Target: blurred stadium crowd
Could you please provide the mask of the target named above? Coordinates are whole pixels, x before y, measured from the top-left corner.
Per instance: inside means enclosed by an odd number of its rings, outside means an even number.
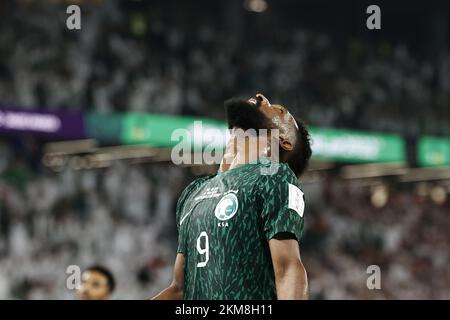
[[[367,189],[354,182],[346,183],[331,180],[323,181],[320,202],[315,209],[314,203],[310,208],[303,246],[303,254],[311,284],[312,298],[340,299],[449,299],[450,292],[449,288],[450,272],[448,267],[450,243],[449,232],[450,222],[447,215],[449,211],[449,205],[438,205],[423,197],[406,190],[391,190],[387,204],[381,208],[375,208],[370,201],[370,194]],[[367,290],[364,283],[367,278],[366,267],[375,264],[381,268],[381,290]]]
[[[112,270],[118,283],[117,299],[144,299],[167,284],[171,280],[172,264],[176,249],[176,232],[173,212],[176,198],[185,182],[185,175],[180,168],[173,166],[145,168],[118,163],[104,171],[95,170],[79,172],[68,170],[62,173],[44,173],[27,175],[26,167],[20,166],[4,171],[0,184],[0,299],[12,298],[33,299],[74,299],[74,292],[66,289],[66,268],[70,265],[77,265],[83,268],[97,262],[105,265]]]
[[[74,293],[66,288],[66,267],[73,264],[83,267],[96,263],[106,264],[115,274],[118,284],[114,299],[139,299],[148,297],[164,287],[170,280],[177,242],[174,217],[175,202],[183,187],[193,178],[189,170],[169,165],[129,165],[119,162],[105,170],[74,171],[69,169],[63,172],[34,174],[19,164],[3,170],[0,188],[0,298],[57,299],[71,299]],[[450,222],[447,216],[450,208],[448,203],[439,205],[406,191],[392,191],[386,207],[376,208],[371,204],[369,191],[349,182],[344,183],[329,176],[315,186],[304,184],[305,194],[314,199],[306,198],[306,228],[302,246],[302,256],[309,273],[311,298],[318,299],[400,299],[449,299],[449,234]],[[366,286],[366,268],[373,264],[379,265],[382,273],[382,290],[368,290]],[[8,154],[3,147],[1,155]]]
[[[69,31],[64,27],[67,16],[60,6],[44,6],[38,2],[24,10],[5,8],[2,16],[0,42],[0,89],[1,103],[30,108],[36,107],[109,111],[140,111],[175,114],[196,114],[223,118],[223,100],[238,94],[251,96],[259,89],[275,100],[279,100],[299,114],[309,123],[320,126],[349,127],[397,132],[413,135],[421,133],[450,134],[450,112],[448,106],[450,99],[450,55],[444,51],[429,56],[409,48],[405,43],[369,42],[360,37],[334,38],[329,34],[301,28],[287,31],[262,24],[236,35],[213,20],[215,15],[196,20],[194,11],[185,14],[181,23],[173,10],[168,17],[152,8],[146,11],[130,10],[119,1],[105,1],[83,15],[82,30],[78,32]]]
[[[18,7],[15,1],[6,1],[1,16],[0,25],[0,105],[36,108],[109,112],[134,111],[173,114],[191,114],[223,119],[222,101],[237,93],[250,96],[259,90],[281,101],[313,125],[358,128],[402,133],[409,136],[424,133],[450,135],[450,56],[444,53],[437,58],[415,55],[405,44],[365,43],[362,39],[352,38],[336,40],[326,33],[301,28],[291,32],[267,33],[267,38],[244,35],[238,40],[212,23],[196,23],[194,15],[188,26],[158,19],[158,12],[147,14],[124,10],[119,1],[106,1],[83,18],[83,32],[71,33],[61,27],[66,17],[60,6],[35,4],[25,10]],[[20,298],[35,299],[72,299],[74,294],[65,287],[67,265],[75,264],[85,267],[96,262],[109,266],[118,280],[116,299],[147,298],[169,283],[176,246],[174,211],[177,198],[183,188],[193,177],[189,170],[165,164],[134,165],[118,162],[106,169],[96,170],[51,172],[42,166],[34,139],[16,138],[13,142],[0,139],[0,299]],[[305,236],[302,248],[311,286],[311,298],[327,299],[384,298],[431,298],[450,299],[449,248],[449,202],[438,206],[407,191],[393,190],[385,208],[373,208],[367,190],[336,180],[331,175],[319,185],[319,201],[307,202]],[[377,263],[382,269],[382,290],[368,291],[366,285],[366,267]]]

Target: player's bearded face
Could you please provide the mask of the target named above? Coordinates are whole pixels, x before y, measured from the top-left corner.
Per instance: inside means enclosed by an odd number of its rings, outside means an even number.
[[[230,99],[225,102],[225,108],[229,129],[235,128],[239,128],[244,130],[253,129],[257,130],[260,129],[271,129],[272,127],[271,123],[269,120],[260,109],[261,104],[261,100],[255,98],[256,103],[252,103],[245,99]]]

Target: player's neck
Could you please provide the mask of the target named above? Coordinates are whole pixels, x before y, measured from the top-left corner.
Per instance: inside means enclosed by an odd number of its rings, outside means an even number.
[[[267,157],[267,148],[259,148],[254,146],[258,146],[258,138],[256,137],[239,138],[232,135],[226,147],[225,152],[223,157],[218,172],[225,172],[242,166],[256,161],[263,157]]]
[[[249,163],[257,161],[259,159],[258,155],[254,154],[247,154],[244,152],[236,152],[238,153],[225,155],[223,159],[219,168],[219,172],[223,172],[237,168]]]

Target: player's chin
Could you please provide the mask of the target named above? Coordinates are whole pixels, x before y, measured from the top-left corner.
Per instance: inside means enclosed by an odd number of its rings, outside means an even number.
[[[249,100],[244,99],[240,98],[234,98],[227,100],[224,102],[224,106],[227,113],[231,111],[235,111],[252,110],[257,109],[258,105],[253,103]]]
[[[240,128],[245,130],[261,128],[265,127],[266,119],[264,115],[259,110],[258,106],[244,99],[230,99],[224,103],[229,128]]]

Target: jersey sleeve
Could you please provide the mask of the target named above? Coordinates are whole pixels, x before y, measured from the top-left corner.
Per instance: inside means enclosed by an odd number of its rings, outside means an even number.
[[[186,229],[181,227],[181,222],[183,218],[186,213],[184,209],[186,201],[193,190],[197,188],[197,186],[205,179],[202,178],[195,180],[188,185],[183,191],[180,196],[177,202],[176,209],[176,220],[178,235],[178,242],[177,253],[181,253],[185,252],[186,245],[185,241],[186,237],[185,235]]]
[[[299,243],[303,232],[304,221],[303,217],[304,209],[304,195],[299,186],[297,177],[290,169],[287,164],[281,163],[276,174],[270,175],[263,175],[259,181],[259,186],[257,189],[257,195],[260,206],[260,215],[264,234],[267,240],[274,238],[278,233],[292,233]]]

